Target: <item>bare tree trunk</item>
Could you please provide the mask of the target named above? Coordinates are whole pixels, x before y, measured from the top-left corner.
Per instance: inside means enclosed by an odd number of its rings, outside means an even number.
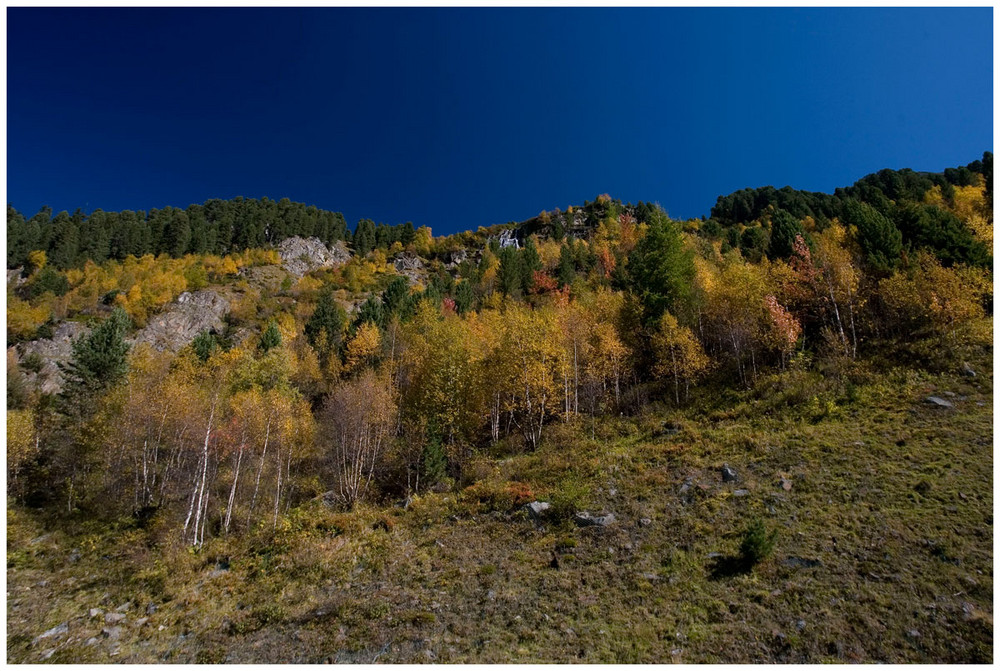
[[[579,416],[579,382],[578,359],[578,344],[574,336],[574,413]]]
[[[856,358],[857,343],[857,339],[853,306],[853,295],[849,295],[847,305],[849,316],[849,321],[851,333],[851,359]]]
[[[198,485],[198,481],[197,470],[193,482],[193,487],[190,499],[188,514],[187,514],[183,528],[183,534],[185,536],[194,512],[194,505],[197,497]]]
[[[266,433],[260,462],[256,476],[254,491],[248,512],[247,523],[248,529],[251,525],[252,515],[258,495],[261,476],[265,462],[266,454],[268,446],[270,425],[271,421],[269,416],[266,426]]]
[[[671,357],[674,381],[675,402],[679,407],[679,391],[678,387],[679,383],[679,373],[676,358],[676,353],[673,347],[671,347]]]
[[[281,493],[282,479],[282,469],[280,443],[279,445],[276,458],[277,469],[274,511],[273,524],[272,528],[276,529],[277,520],[279,511]]]
[[[234,475],[233,482],[229,496],[224,524],[224,532],[228,535],[231,519],[240,471],[241,462],[245,446],[245,441],[241,441],[238,451],[238,456]]]
[[[831,303],[833,307],[838,332],[845,354],[849,354],[849,349],[845,333],[840,316],[837,302],[833,290],[833,285],[827,277],[827,282]]]
[[[194,524],[194,545],[198,545],[198,531],[202,516],[202,507],[204,500],[205,486],[207,478],[208,464],[208,458],[209,454],[208,450],[217,398],[213,402],[207,427],[203,446],[202,463],[203,465],[195,519]]]

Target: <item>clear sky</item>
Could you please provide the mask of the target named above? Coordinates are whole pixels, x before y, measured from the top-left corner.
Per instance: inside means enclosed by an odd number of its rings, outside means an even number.
[[[773,185],[828,192],[884,167],[935,171],[972,162],[993,146],[992,9],[599,9],[264,9],[56,9],[8,8],[8,201],[29,216],[45,203],[58,210],[145,209],[235,196],[285,198],[344,213],[352,227],[360,217],[433,226],[435,235],[515,220],[609,194],[624,201],[657,201],[676,218],[707,215],[717,196],[746,187]]]

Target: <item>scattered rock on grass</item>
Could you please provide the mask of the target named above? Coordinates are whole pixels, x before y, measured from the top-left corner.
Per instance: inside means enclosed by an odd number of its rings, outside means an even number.
[[[534,501],[524,505],[534,519],[540,519],[542,515],[545,511],[549,510],[551,506],[550,503],[541,501]]]
[[[734,497],[744,497],[750,494],[749,490],[745,489],[738,489],[733,492]]]
[[[788,491],[792,490],[792,482],[789,478],[781,477],[778,483],[783,490]]]
[[[639,526],[643,527],[647,527],[651,525],[653,521],[649,518],[640,518],[638,521]]]
[[[106,638],[113,640],[116,640],[120,638],[123,629],[119,626],[113,626],[111,627],[106,627],[102,629],[102,635]]]
[[[977,375],[975,371],[971,368],[967,362],[963,362],[962,370],[962,374],[968,377],[973,378]]]
[[[68,623],[64,622],[46,631],[35,638],[33,642],[36,643],[40,640],[57,636],[59,636],[68,632]]]
[[[823,563],[818,559],[811,559],[794,556],[790,556],[781,562],[782,566],[793,568],[813,568],[821,565]]]
[[[606,513],[602,515],[596,515],[586,511],[582,511],[574,514],[574,520],[578,526],[596,526],[605,527],[615,522],[615,517],[613,513]]]
[[[104,614],[103,610],[96,608],[90,608],[87,615],[91,618],[99,617]]]
[[[926,402],[939,407],[950,408],[954,407],[952,403],[944,399],[937,396],[930,396],[926,398]]]
[[[104,618],[106,624],[116,624],[121,622],[125,620],[127,616],[122,613],[107,613]]]
[[[727,464],[724,464],[721,469],[722,478],[724,482],[735,482],[739,480],[737,472]]]

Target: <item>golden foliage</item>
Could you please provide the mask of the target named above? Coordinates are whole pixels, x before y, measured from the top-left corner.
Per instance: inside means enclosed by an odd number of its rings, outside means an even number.
[[[670,379],[674,382],[675,400],[679,402],[679,387],[682,382],[685,388],[685,396],[690,385],[698,380],[709,368],[710,360],[705,354],[700,343],[690,329],[680,325],[672,314],[665,312],[660,319],[652,336],[652,346],[655,359],[654,374],[659,377]]]
[[[6,447],[8,480],[15,478],[23,466],[38,453],[38,445],[34,414],[30,409],[23,410],[8,410],[6,418],[7,425],[6,432],[7,443]]]
[[[377,356],[381,346],[381,336],[378,327],[371,322],[366,321],[359,327],[355,336],[348,341],[346,349],[346,367],[350,370],[358,370]]]
[[[45,300],[34,306],[9,292],[7,298],[7,332],[17,338],[26,339],[32,338],[39,327],[49,319],[51,312],[49,304]]]
[[[954,336],[961,327],[985,316],[983,300],[993,292],[990,278],[980,270],[959,265],[949,268],[943,267],[933,255],[921,251],[917,256],[910,271],[898,271],[880,283],[879,291],[884,302],[894,312],[898,322],[916,327],[928,328],[941,335]]]

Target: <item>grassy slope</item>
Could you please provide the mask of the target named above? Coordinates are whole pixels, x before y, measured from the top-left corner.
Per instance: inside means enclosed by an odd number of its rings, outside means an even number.
[[[507,481],[522,482],[563,512],[578,504],[614,512],[619,520],[612,527],[579,529],[558,515],[537,527],[525,512],[451,493],[425,495],[410,506],[336,514],[315,502],[296,512],[274,539],[214,540],[199,554],[169,545],[148,546],[158,533],[124,528],[115,533],[88,526],[48,528],[24,509],[8,508],[8,660],[61,662],[280,662],[309,661],[570,662],[967,662],[992,660],[993,529],[992,379],[990,352],[972,364],[981,374],[974,379],[895,368],[847,391],[829,386],[815,375],[789,373],[751,392],[698,402],[685,410],[650,410],[644,417],[552,427],[541,450],[477,466],[484,491],[503,491]],[[780,531],[774,555],[748,574],[725,571],[745,526],[755,516]],[[101,638],[102,619],[87,617],[88,608],[111,609],[130,601],[120,640]],[[954,409],[931,407],[925,397],[954,392]],[[70,632],[31,643],[35,636],[64,621]],[[740,483],[723,483],[719,469],[726,462],[740,472]],[[159,607],[144,626],[135,626],[150,601]],[[789,557],[820,561],[817,566],[789,566]],[[782,476],[793,483],[788,492],[778,484]]]

